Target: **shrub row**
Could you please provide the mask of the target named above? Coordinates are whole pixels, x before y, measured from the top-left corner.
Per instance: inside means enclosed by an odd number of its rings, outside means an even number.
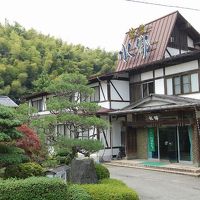
[[[23,179],[19,180],[11,179],[0,181],[0,200],[51,200],[66,200],[67,198],[67,193],[66,184],[60,179],[52,179],[45,177],[30,177],[32,178]]]
[[[126,186],[123,182],[116,180],[110,179],[106,180],[102,180],[100,184],[92,184],[82,185],[81,187],[83,188],[91,195],[92,199],[93,200],[139,200],[139,198],[136,192]]]

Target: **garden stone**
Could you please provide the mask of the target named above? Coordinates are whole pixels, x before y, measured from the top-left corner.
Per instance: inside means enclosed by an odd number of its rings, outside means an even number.
[[[84,158],[86,159],[74,159],[71,164],[71,182],[73,183],[82,184],[86,184],[97,183],[97,177],[94,162],[92,159],[86,158],[88,159]]]

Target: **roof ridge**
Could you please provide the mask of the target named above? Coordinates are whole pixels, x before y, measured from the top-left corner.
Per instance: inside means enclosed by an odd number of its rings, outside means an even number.
[[[196,99],[188,97],[180,96],[169,95],[159,94],[151,94],[150,96],[165,97],[167,97],[171,99],[175,99],[179,100],[177,99],[182,100],[191,101],[191,100],[196,102],[200,102],[200,99]]]
[[[152,21],[145,24],[146,25],[150,24],[154,22],[162,19],[171,15],[176,14],[174,13],[180,14],[180,12],[178,10],[173,12],[158,18]]]
[[[178,10],[173,12],[158,18],[143,25],[146,26],[152,23],[162,19],[171,15],[176,14],[174,13],[180,14],[180,12]],[[136,29],[140,28],[139,27],[139,26],[135,28]],[[129,31],[126,32],[126,33],[127,34]],[[181,16],[182,16],[182,15],[181,14]]]

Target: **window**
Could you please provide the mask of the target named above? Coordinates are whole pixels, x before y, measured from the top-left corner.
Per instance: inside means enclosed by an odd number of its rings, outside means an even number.
[[[198,73],[194,73],[196,74],[191,74],[191,88],[192,92],[196,92],[199,91],[199,86]]]
[[[32,101],[32,106],[37,109],[38,113],[39,112],[43,111],[43,103],[42,99],[38,99],[40,100],[36,100]]]
[[[100,101],[100,93],[98,85],[97,87],[93,87],[94,91],[92,95],[90,97],[90,101],[92,102],[96,102]]]
[[[143,98],[150,95],[152,93],[154,93],[154,82],[146,82],[148,83],[143,83],[142,86],[142,92]]]
[[[188,75],[184,75],[183,77],[182,75],[183,87],[183,93],[190,93],[191,91],[191,82],[190,77],[192,76]]]
[[[70,138],[70,132],[66,124],[57,124],[56,127],[56,132],[57,136],[66,136]]]
[[[193,73],[195,74],[190,74],[178,76],[170,78],[169,77],[166,81],[167,85],[167,94],[170,95],[189,94],[187,93],[198,92],[199,90],[199,86],[198,73]]]
[[[181,81],[180,77],[175,77],[174,80],[174,92],[176,95],[181,94]]]
[[[166,83],[167,81],[167,94],[169,95],[173,95],[173,87],[172,78],[168,78],[170,79],[167,79]]]

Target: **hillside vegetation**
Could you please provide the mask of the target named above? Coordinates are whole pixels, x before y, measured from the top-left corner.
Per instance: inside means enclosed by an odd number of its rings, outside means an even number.
[[[117,58],[117,54],[114,52],[106,52],[105,50],[97,49],[90,49],[81,45],[76,45],[68,44],[60,39],[56,39],[51,36],[42,34],[33,29],[27,30],[18,23],[10,24],[6,20],[5,24],[0,24],[0,95],[8,95],[16,100],[21,96],[30,93],[34,91],[34,84],[38,85],[39,84],[37,80],[40,78],[40,83],[42,78],[46,81],[46,78],[52,79],[64,72],[80,72],[88,77],[92,75],[105,73],[113,71]]]

